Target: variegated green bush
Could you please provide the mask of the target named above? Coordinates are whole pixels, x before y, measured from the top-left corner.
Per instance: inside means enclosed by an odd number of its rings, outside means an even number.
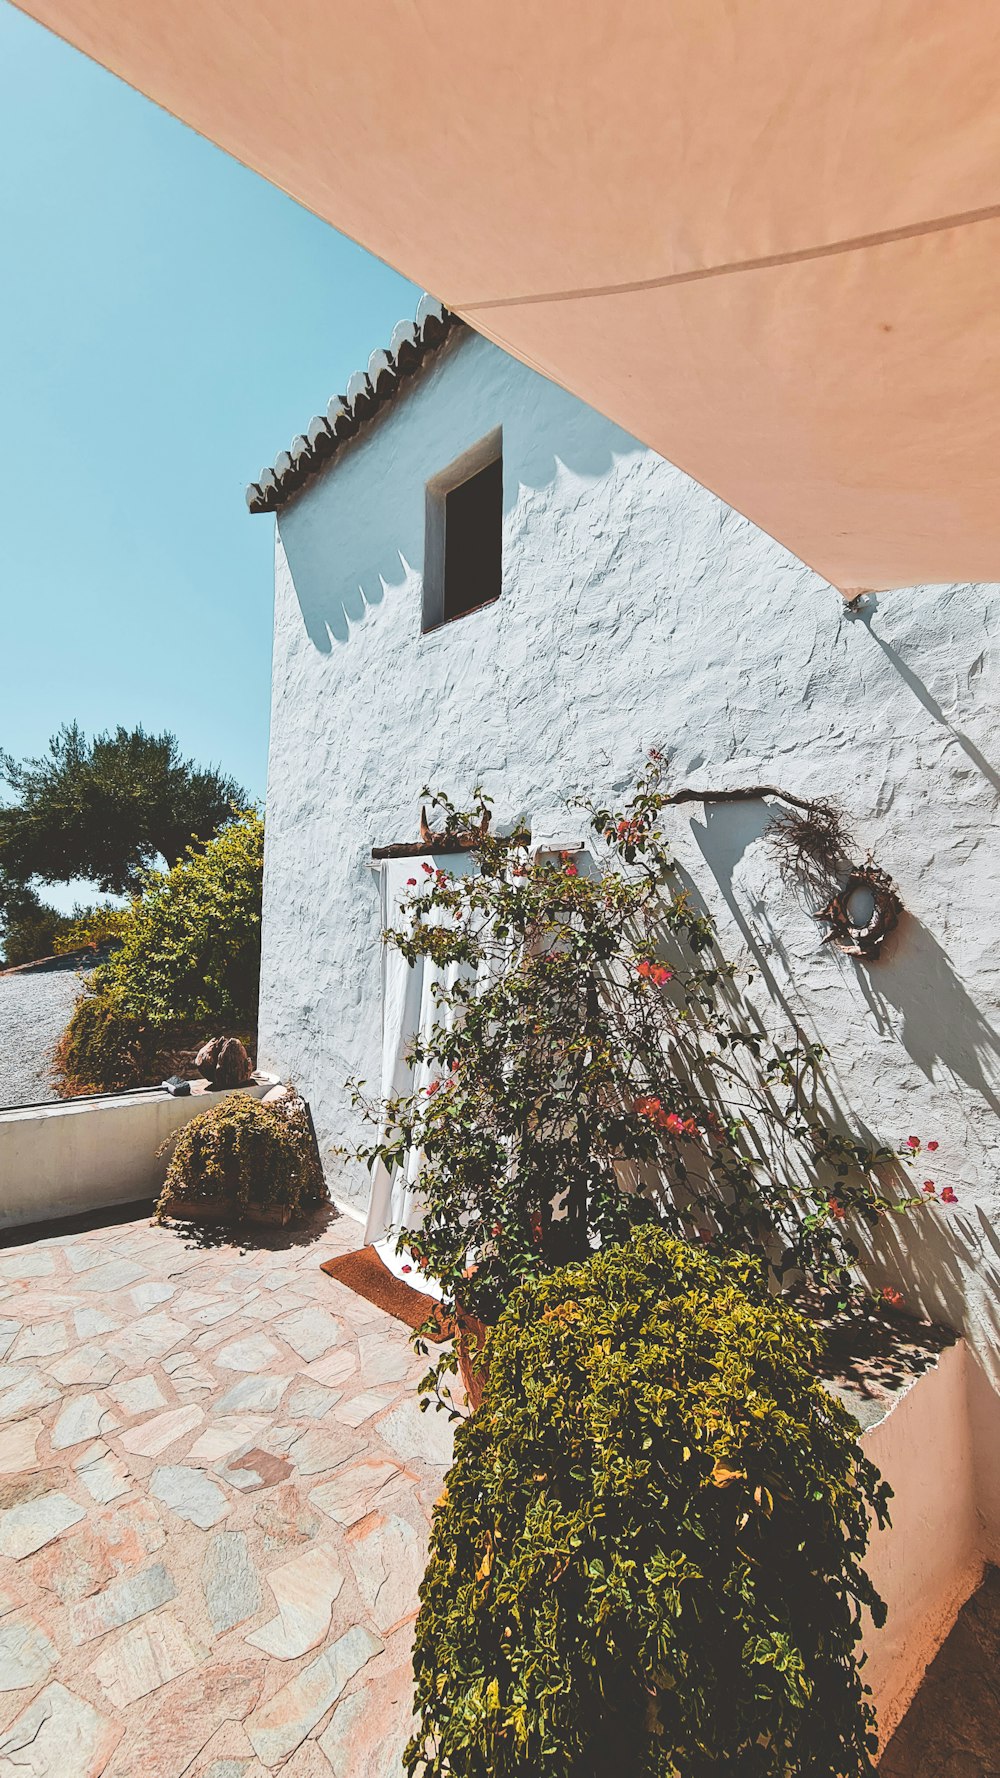
[[[489,1336],[487,1389],[479,1413],[458,1428],[455,1462],[435,1514],[414,1650],[418,1728],[405,1757],[412,1778],[854,1778],[873,1772],[873,1716],[857,1665],[862,1605],[879,1621],[885,1614],[861,1567],[872,1516],[885,1523],[887,1490],[855,1442],[856,1424],[817,1379],[818,1336],[798,1314],[768,1293],[760,1263],[702,1252],[650,1226],[628,1240],[518,1288]]]

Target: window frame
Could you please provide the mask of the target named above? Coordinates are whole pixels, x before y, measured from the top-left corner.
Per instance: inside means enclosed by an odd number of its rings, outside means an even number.
[[[448,496],[456,489],[496,463],[503,465],[502,427],[496,427],[427,481],[425,492],[425,537],[421,629],[422,635],[471,616],[497,602],[502,593],[503,575],[502,514],[501,510],[500,569],[501,592],[460,612],[445,614],[446,575],[446,509]]]

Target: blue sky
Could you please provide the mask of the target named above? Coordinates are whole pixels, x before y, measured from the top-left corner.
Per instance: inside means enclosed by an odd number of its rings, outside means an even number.
[[[18,756],[40,751],[59,723],[76,717],[88,731],[120,722],[175,730],[186,753],[228,769],[257,797],[264,793],[268,720],[273,519],[247,515],[243,489],[414,308],[419,294],[398,275],[0,0],[0,242],[0,472],[5,520],[0,572],[0,746]]]

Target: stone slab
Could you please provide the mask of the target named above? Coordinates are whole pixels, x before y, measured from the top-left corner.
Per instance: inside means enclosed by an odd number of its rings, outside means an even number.
[[[229,1509],[229,1504],[223,1490],[199,1470],[183,1466],[167,1466],[154,1469],[149,1485],[150,1493],[184,1519],[202,1529],[209,1529],[225,1517]]]
[[[346,1527],[356,1523],[373,1510],[382,1491],[398,1480],[401,1471],[394,1462],[378,1458],[369,1458],[341,1469],[328,1481],[309,1492],[309,1501],[336,1522]]]
[[[130,1453],[146,1457],[158,1456],[170,1446],[202,1424],[205,1415],[201,1407],[192,1404],[186,1407],[172,1409],[129,1429],[120,1435],[120,1443]]]
[[[205,1651],[190,1635],[178,1618],[172,1612],[163,1612],[146,1624],[136,1624],[104,1651],[93,1665],[92,1672],[112,1705],[122,1709],[155,1691],[168,1682],[197,1667],[205,1657]]]
[[[207,1548],[201,1574],[201,1584],[207,1612],[216,1635],[220,1635],[254,1615],[261,1605],[263,1596],[259,1578],[250,1553],[248,1540],[244,1531],[223,1531],[214,1534]]]
[[[18,1778],[100,1778],[122,1734],[124,1727],[55,1681],[31,1701],[0,1738],[0,1772]]]
[[[312,1661],[250,1715],[244,1725],[249,1741],[264,1764],[273,1767],[289,1757],[334,1704],[348,1682],[384,1645],[363,1626],[355,1626]]]
[[[157,1563],[141,1573],[123,1575],[99,1593],[83,1601],[71,1610],[69,1624],[73,1643],[80,1645],[121,1627],[172,1600],[177,1596],[177,1589],[172,1577],[163,1563]]]
[[[14,1506],[0,1514],[0,1555],[21,1559],[39,1549],[85,1517],[85,1508],[61,1492],[51,1492]]]
[[[344,1576],[337,1564],[332,1545],[317,1544],[267,1574],[267,1584],[273,1595],[278,1614],[258,1630],[248,1635],[247,1641],[278,1660],[297,1659],[320,1643],[328,1631],[333,1605],[343,1586]]]
[[[45,1681],[59,1658],[58,1651],[41,1626],[31,1618],[16,1618],[7,1615],[0,1624],[0,1693],[37,1685]]]

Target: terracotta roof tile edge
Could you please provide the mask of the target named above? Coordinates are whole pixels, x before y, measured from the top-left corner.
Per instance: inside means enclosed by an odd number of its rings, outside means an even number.
[[[310,478],[329,463],[338,449],[390,402],[424,361],[442,345],[453,329],[465,325],[433,297],[422,295],[414,321],[401,321],[394,330],[388,347],[371,353],[366,371],[355,372],[349,380],[345,394],[331,398],[325,415],[314,416],[307,429],[245,490],[249,513],[278,511]]]

